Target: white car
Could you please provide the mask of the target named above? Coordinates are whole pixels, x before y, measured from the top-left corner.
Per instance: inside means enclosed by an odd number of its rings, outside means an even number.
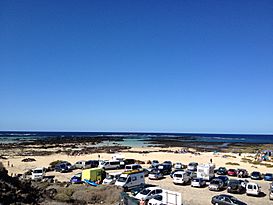
[[[206,181],[201,178],[194,178],[193,180],[192,178],[191,185],[193,187],[202,187],[206,186]]]
[[[197,169],[198,163],[194,162],[190,162],[192,163],[189,163],[187,169],[190,171],[197,171]]]
[[[181,163],[175,163],[174,165],[174,169],[183,169],[184,167],[185,166]]]
[[[160,170],[154,169],[149,173],[148,177],[149,179],[153,179],[157,180],[158,179],[162,179],[164,177],[162,173],[161,174]]]
[[[109,173],[103,181],[102,184],[115,184],[116,180],[119,178],[122,173],[123,172],[115,172],[113,173]]]
[[[32,170],[32,180],[43,179],[45,175],[45,168],[36,168]]]
[[[178,171],[174,173],[173,176],[173,183],[176,184],[181,184],[179,185],[188,184],[186,183],[190,182],[191,178],[187,172],[183,171]]]
[[[146,188],[140,191],[135,197],[135,198],[140,200],[141,199],[145,200],[146,201],[153,198],[153,196],[161,194],[164,191],[161,188],[157,187],[149,187],[147,188]]]

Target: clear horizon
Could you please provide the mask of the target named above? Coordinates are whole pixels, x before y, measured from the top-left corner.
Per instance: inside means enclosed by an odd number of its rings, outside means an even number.
[[[273,0],[257,1],[223,1],[213,0],[205,2],[200,0],[194,1],[96,1],[33,1],[5,0],[0,2],[0,97],[0,130],[29,130],[97,132],[155,132],[178,133],[226,133],[273,134],[273,12]]]

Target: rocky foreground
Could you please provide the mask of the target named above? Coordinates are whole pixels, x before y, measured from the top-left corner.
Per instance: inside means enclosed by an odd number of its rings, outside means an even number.
[[[120,194],[122,190],[120,188],[113,186],[106,186],[92,187],[80,184],[78,185],[66,183],[62,183],[58,182],[57,183],[43,182],[35,182],[28,180],[22,180],[16,177],[12,177],[8,175],[8,172],[0,162],[0,205],[19,204],[84,204],[101,204],[110,205],[117,204],[119,200]]]

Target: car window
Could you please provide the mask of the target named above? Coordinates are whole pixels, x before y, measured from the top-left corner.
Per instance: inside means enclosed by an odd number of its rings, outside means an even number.
[[[231,203],[231,200],[229,198],[225,197],[225,202],[230,203]]]
[[[157,189],[156,192],[158,194],[162,193],[162,190],[161,189]]]
[[[156,193],[154,189],[153,191],[151,191],[149,195],[154,195]]]
[[[252,185],[248,185],[247,188],[249,189],[253,189]]]
[[[133,178],[132,176],[132,181],[136,181],[137,179],[137,177],[135,175]]]

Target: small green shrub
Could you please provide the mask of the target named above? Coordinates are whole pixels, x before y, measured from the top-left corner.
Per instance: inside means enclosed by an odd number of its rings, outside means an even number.
[[[233,165],[240,166],[240,164],[238,163],[231,162],[227,162],[226,165]]]
[[[59,193],[55,195],[54,199],[61,202],[69,202],[70,201],[70,197],[68,195],[61,193]]]

